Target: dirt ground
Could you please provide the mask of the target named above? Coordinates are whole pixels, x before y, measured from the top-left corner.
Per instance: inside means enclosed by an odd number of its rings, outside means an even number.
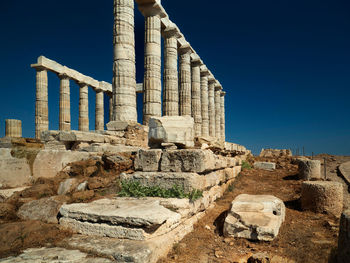
[[[215,208],[208,211],[205,216],[195,226],[195,230],[173,247],[167,258],[159,261],[159,263],[184,262],[212,263],[217,262],[223,263],[246,262],[251,255],[260,252],[265,252],[270,258],[280,256],[275,262],[296,262],[311,263],[334,262],[334,256],[336,252],[339,220],[333,216],[305,211],[301,211],[300,202],[301,182],[297,176],[297,166],[291,164],[287,161],[277,160],[277,171],[249,170],[244,170],[235,182],[233,190],[225,194],[221,199],[216,202]],[[222,233],[224,219],[232,201],[236,196],[243,193],[250,194],[268,194],[273,195],[283,200],[286,206],[286,220],[281,227],[278,237],[273,242],[256,242],[243,239],[225,238]],[[333,156],[334,160],[327,163],[332,165],[329,170],[334,170],[335,165],[350,158],[337,157]]]
[[[248,258],[253,254],[260,252],[265,252],[270,256],[280,256],[274,263],[293,262],[314,263],[332,262],[336,252],[338,229],[338,219],[325,214],[317,214],[301,210],[299,201],[302,182],[297,178],[297,166],[290,163],[291,159],[269,159],[277,163],[277,170],[272,172],[252,169],[243,171],[234,183],[233,188],[229,191],[218,201],[213,209],[207,211],[205,216],[196,224],[193,232],[189,234],[179,243],[174,245],[173,249],[166,258],[159,261],[159,263],[192,262],[208,263],[215,262],[227,263],[239,262],[246,263]],[[59,183],[66,178],[77,178],[79,182],[88,181],[88,189],[80,193],[70,193],[65,196],[68,202],[89,202],[117,192],[119,185],[115,182],[121,172],[132,172],[132,156],[124,156],[124,158],[112,159],[103,158],[99,161],[90,160],[72,164],[71,168],[53,179],[40,179],[30,188],[16,194],[5,202],[0,204],[0,258],[18,254],[26,248],[34,247],[53,246],[73,233],[60,230],[59,225],[55,224],[49,224],[38,221],[23,221],[16,217],[16,212],[21,205],[29,201],[46,197],[56,195]],[[225,238],[222,234],[223,221],[233,199],[238,195],[243,193],[250,194],[271,194],[283,200],[287,208],[286,219],[281,228],[278,236],[273,242],[254,242],[243,239]],[[350,160],[350,157],[343,157],[326,155],[314,157],[321,159],[326,158],[328,180],[343,182],[337,174],[337,167],[340,163]],[[344,182],[345,202],[350,200],[346,186]],[[266,160],[259,158],[255,159]]]

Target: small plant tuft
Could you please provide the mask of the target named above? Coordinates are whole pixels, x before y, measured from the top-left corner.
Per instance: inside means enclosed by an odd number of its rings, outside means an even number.
[[[252,167],[249,162],[245,161],[242,161],[242,166],[241,164],[242,170],[248,169],[247,170],[253,169],[252,168]]]
[[[122,197],[151,197],[174,198],[189,198],[192,202],[203,196],[203,192],[199,190],[195,189],[189,193],[185,193],[184,188],[177,185],[173,185],[172,187],[168,189],[162,188],[158,186],[142,186],[139,182],[130,180],[121,181],[121,191],[117,194]]]

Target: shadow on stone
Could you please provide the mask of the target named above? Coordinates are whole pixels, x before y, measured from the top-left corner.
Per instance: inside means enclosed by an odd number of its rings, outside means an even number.
[[[223,236],[223,228],[225,220],[229,211],[225,211],[223,212],[218,216],[214,222],[214,226],[216,227],[215,229],[215,233],[216,233],[221,236]]]
[[[290,175],[283,177],[283,180],[299,180],[299,174],[293,174],[295,175]]]
[[[284,202],[285,206],[290,209],[298,211],[302,211],[301,206],[301,200],[299,197],[298,199],[287,201]]]

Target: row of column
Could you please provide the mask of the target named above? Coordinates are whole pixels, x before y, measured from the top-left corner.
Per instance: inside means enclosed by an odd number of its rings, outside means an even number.
[[[44,131],[49,130],[48,105],[48,84],[47,69],[41,67],[37,67],[36,80],[36,107],[35,112],[36,138],[40,139],[41,132]],[[71,130],[70,82],[70,77],[64,74],[59,74],[60,82],[59,111],[59,130],[66,131]],[[88,86],[87,84],[78,82],[79,88],[79,131],[89,131],[89,111]],[[104,91],[95,88],[96,93],[95,114],[95,130],[104,130]],[[110,106],[111,108],[112,97],[110,100]],[[112,110],[110,107],[110,114],[112,114]]]
[[[144,75],[143,88],[144,92],[143,103],[143,124],[148,125],[150,117],[167,116],[191,116],[195,119],[195,136],[211,136],[225,140],[225,121],[224,100],[225,92],[222,92],[222,87],[202,64],[200,59],[191,59],[192,48],[188,45],[184,45],[178,48],[179,33],[175,27],[168,27],[162,31],[161,24],[160,9],[155,8],[151,5],[139,5],[145,17]],[[113,114],[115,121],[137,121],[136,106],[135,52],[134,27],[134,0],[114,0],[114,65],[113,98],[114,105]],[[164,38],[164,61],[163,84],[163,104],[162,100],[161,62],[161,34]]]

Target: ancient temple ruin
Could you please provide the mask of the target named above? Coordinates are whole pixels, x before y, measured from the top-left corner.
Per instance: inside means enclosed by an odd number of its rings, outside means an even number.
[[[48,90],[47,71],[55,72],[60,79],[59,130],[64,131],[71,131],[70,100],[70,80],[75,81],[79,86],[79,131],[89,131],[88,100],[88,86],[96,92],[95,131],[104,130],[105,119],[103,93],[109,95],[110,121],[137,122],[136,97],[137,92],[143,92],[143,124],[148,125],[150,118],[164,116],[190,116],[194,118],[194,124],[195,136],[210,136],[225,142],[225,93],[220,83],[214,76],[175,24],[171,20],[159,1],[137,0],[138,8],[145,17],[144,64],[144,79],[143,84],[136,84],[134,24],[134,0],[129,0],[114,1],[114,50],[113,79],[112,84],[94,79],[42,56],[38,57],[38,62],[30,66],[36,69],[36,109],[35,114],[36,138],[40,138],[41,132],[49,130],[48,104]],[[164,60],[161,59],[161,45],[162,37],[164,42]],[[162,82],[161,62],[165,63]]]

